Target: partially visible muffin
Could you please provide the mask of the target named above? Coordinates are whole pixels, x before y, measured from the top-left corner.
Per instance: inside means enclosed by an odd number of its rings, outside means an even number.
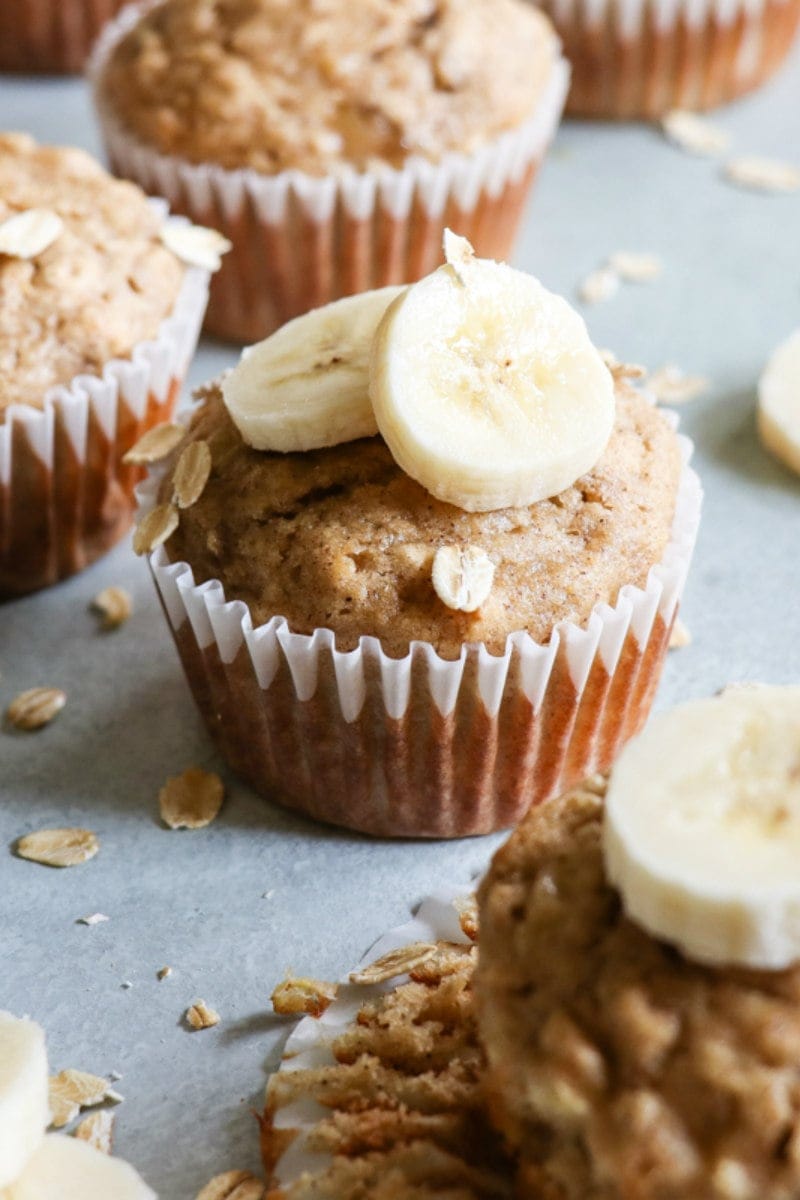
[[[2,0],[0,7],[0,70],[17,72],[76,73],[82,70],[91,48],[103,27],[125,4],[127,0]]]
[[[428,641],[443,658],[459,658],[464,644],[481,642],[491,654],[502,655],[508,634],[524,630],[537,642],[546,642],[559,621],[585,622],[598,602],[614,603],[623,584],[643,585],[652,566],[660,560],[670,536],[681,464],[678,442],[664,415],[634,392],[618,397],[616,424],[608,447],[594,469],[560,494],[528,507],[473,514],[439,501],[402,471],[379,436],[305,453],[281,454],[254,450],[245,443],[226,410],[219,387],[214,384],[193,416],[187,439],[209,443],[213,471],[200,499],[185,511],[167,547],[171,560],[190,562],[197,583],[219,578],[229,599],[245,600],[257,626],[280,614],[294,633],[312,634],[316,628],[332,628],[339,651],[354,650],[362,636],[378,637],[386,654],[402,658],[412,641]],[[494,584],[488,600],[473,614],[448,608],[437,598],[430,575],[436,548],[453,544],[487,546],[495,564]],[[169,476],[162,482],[162,499],[168,501],[172,485]]]
[[[92,157],[78,149],[39,145],[26,135],[0,135],[0,224],[24,212],[43,209],[56,214],[64,224],[60,233],[44,251],[31,259],[0,254],[0,415],[10,404],[26,404],[41,408],[50,387],[70,383],[77,374],[99,374],[108,360],[128,356],[136,344],[153,337],[173,307],[187,269],[161,241],[162,220],[135,186],[111,178]]]
[[[25,134],[0,135],[0,232],[4,253],[0,253],[0,597],[26,593],[74,573],[106,551],[130,527],[134,487],[142,468],[122,463],[125,454],[144,431],[172,415],[182,377],[193,349],[206,298],[207,273],[190,269],[162,242],[166,209],[154,206],[137,187],[111,178],[87,153],[71,148],[40,146]],[[137,352],[146,343],[157,343],[147,354]],[[168,320],[180,310],[180,319],[173,327]],[[136,357],[135,369],[119,367]]]
[[[480,892],[481,955],[475,981],[480,1031],[489,1062],[490,1105],[494,1118],[520,1156],[519,1195],[568,1200],[790,1200],[800,1192],[800,966],[778,971],[699,966],[625,917],[618,894],[606,881],[602,845],[603,786],[579,789],[532,811],[495,859]]]
[[[548,18],[520,0],[297,0],[161,0],[139,5],[139,20],[119,19],[94,61],[95,98],[114,171],[179,205],[195,222],[219,228],[235,246],[213,286],[207,324],[212,332],[244,343],[255,342],[296,315],[342,296],[417,279],[437,265],[442,232],[448,223],[473,240],[479,253],[508,259],[531,183],[559,122],[569,71]]]

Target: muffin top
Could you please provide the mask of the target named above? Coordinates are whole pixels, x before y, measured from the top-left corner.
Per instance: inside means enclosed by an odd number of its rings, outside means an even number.
[[[248,167],[269,174],[293,167],[319,176],[346,162],[362,169],[377,162],[397,165],[413,154],[437,161],[449,150],[469,152],[501,132],[521,125],[531,114],[552,70],[559,44],[546,17],[522,0],[311,0],[166,0],[148,12],[115,48],[103,73],[101,94],[126,127],[150,146],[193,162],[213,162],[228,168]]]
[[[156,336],[161,322],[170,313],[184,278],[184,266],[159,240],[160,219],[137,187],[111,178],[92,158],[80,150],[40,146],[26,135],[1,135],[0,140],[0,223],[32,209],[49,210],[64,222],[60,233],[44,251],[27,260],[0,253],[0,416],[9,405],[19,403],[41,407],[50,387],[68,384],[79,373],[97,374],[111,358],[128,356],[136,343]]]
[[[618,396],[615,430],[598,465],[559,495],[528,507],[473,514],[437,500],[402,471],[379,436],[320,450],[285,454],[257,451],[245,444],[229,417],[218,386],[212,385],[193,417],[189,438],[208,442],[214,466],[200,500],[182,513],[179,527],[166,546],[171,559],[190,562],[197,582],[219,577],[229,598],[248,602],[256,626],[281,614],[294,632],[310,633],[319,626],[334,629],[339,650],[354,649],[362,635],[376,636],[389,656],[404,656],[413,640],[428,641],[444,658],[458,658],[464,643],[483,642],[491,653],[502,654],[508,634],[526,629],[536,641],[546,642],[558,620],[586,621],[597,601],[613,602],[624,583],[643,584],[669,540],[681,463],[678,442],[663,415],[635,393]],[[435,550],[444,545],[479,546],[497,566],[491,593],[478,611],[470,613],[448,609],[434,592],[431,575]],[[169,500],[172,483],[168,475],[162,483],[162,499]]]
[[[650,936],[624,916],[617,893],[606,883],[601,842],[602,788],[579,790],[533,810],[495,859],[480,895],[480,960],[475,982],[480,1030],[489,1060],[493,1116],[522,1156],[521,1194],[564,1200],[732,1200],[736,1197],[782,1200],[800,1194],[800,967],[779,971],[705,967],[688,961],[670,946]]]

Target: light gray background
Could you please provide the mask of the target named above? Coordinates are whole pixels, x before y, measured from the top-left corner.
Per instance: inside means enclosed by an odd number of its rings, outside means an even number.
[[[124,544],[81,578],[0,609],[0,708],[21,689],[41,684],[62,686],[70,700],[54,725],[34,736],[0,732],[0,1007],[34,1015],[47,1029],[52,1066],[124,1073],[117,1145],[166,1199],[189,1200],[211,1175],[229,1167],[257,1167],[257,1132],[250,1108],[259,1105],[268,1069],[274,1063],[282,1025],[270,1016],[269,993],[287,967],[325,977],[338,977],[382,931],[406,918],[409,906],[442,880],[460,881],[485,864],[497,838],[445,844],[377,843],[310,824],[263,803],[229,775],[217,759],[193,709],[145,567]],[[597,343],[653,368],[669,360],[714,380],[711,396],[683,409],[684,429],[694,438],[707,496],[704,521],[683,612],[695,642],[670,657],[658,704],[708,693],[734,678],[796,683],[800,677],[800,481],[765,456],[754,437],[754,385],[770,350],[800,322],[800,196],[752,195],[720,181],[718,164],[681,154],[650,127],[570,124],[563,128],[531,200],[517,262],[571,297],[579,280],[615,249],[649,250],[664,256],[665,277],[649,287],[626,286],[616,298],[585,313]],[[100,147],[83,83],[0,79],[0,127],[27,129],[42,139]],[[717,115],[735,139],[735,150],[800,160],[800,53],[767,90]],[[168,832],[158,825],[156,796],[166,777],[193,763],[222,771],[228,785],[228,800],[217,823],[201,833]],[[95,829],[103,846],[95,861],[59,873],[12,857],[10,843],[29,830],[66,823]],[[86,604],[106,584],[122,584],[133,592],[136,615],[119,633],[99,634]],[[181,1023],[182,1011],[198,996],[217,1006],[224,1020],[215,1030],[189,1034]],[[193,366],[194,383],[235,362],[235,351],[207,341]],[[86,929],[75,918],[97,911],[110,915],[109,923]],[[173,977],[158,983],[156,970],[171,964]]]

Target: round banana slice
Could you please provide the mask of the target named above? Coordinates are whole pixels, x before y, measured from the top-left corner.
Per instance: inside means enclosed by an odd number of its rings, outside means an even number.
[[[50,1119],[48,1097],[48,1072],[44,1032],[34,1021],[14,1018],[11,1014],[0,1012],[0,1189],[5,1187],[18,1177],[43,1138],[45,1129]]]
[[[448,263],[406,291],[391,304],[376,333],[370,369],[370,393],[379,430],[400,467],[436,497],[471,512],[528,505],[561,492],[596,464],[606,445],[614,422],[614,389],[611,374],[590,341],[583,319],[562,299],[548,292],[537,280],[504,264],[475,258],[466,240],[449,235],[445,240]]]
[[[106,1155],[84,1142],[64,1135],[54,1134],[45,1138],[19,1178],[5,1191],[0,1194],[0,1200],[157,1200],[155,1193],[146,1185],[134,1169],[123,1160]]]
[[[795,472],[800,473],[800,329],[777,348],[760,379],[758,393],[758,428],[761,439],[766,448]]]
[[[286,452],[303,451],[335,445],[378,433],[368,393],[369,354],[375,331],[389,304],[405,289],[401,287],[386,287],[336,301],[292,320],[262,342],[245,351],[237,367],[225,378],[222,387],[224,402],[244,441],[256,449]]]
[[[800,687],[751,686],[730,688],[714,699],[691,702],[652,719],[644,732],[626,746],[613,769],[607,794],[604,839],[608,880],[618,888],[629,916],[655,936],[676,944],[689,958],[705,963],[780,969],[800,959]]]

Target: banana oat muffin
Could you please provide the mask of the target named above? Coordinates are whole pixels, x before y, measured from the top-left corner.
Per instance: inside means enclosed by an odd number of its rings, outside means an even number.
[[[33,259],[0,254],[0,416],[10,404],[26,404],[41,408],[50,387],[70,383],[77,374],[98,374],[110,359],[128,356],[135,344],[153,337],[174,305],[185,274],[185,267],[158,237],[163,221],[135,186],[111,178],[94,159],[79,149],[41,146],[24,134],[0,135],[0,224],[29,210],[47,210],[59,216],[64,226],[53,242]]]
[[[106,551],[131,525],[133,489],[142,471],[122,463],[123,455],[147,428],[169,418],[195,339],[205,301],[206,273],[188,269],[160,240],[165,217],[135,186],[111,178],[90,156],[76,149],[41,146],[25,135],[0,135],[0,235],[5,253],[0,254],[0,597],[28,592],[74,573]],[[121,366],[135,355],[135,365]],[[137,348],[156,343],[146,352]]]
[[[213,286],[207,327],[237,341],[256,342],[291,317],[345,295],[419,278],[436,265],[442,231],[449,222],[489,257],[508,258],[529,187],[557,125],[566,92],[568,70],[548,17],[521,0],[302,0],[144,0],[135,19],[126,13],[108,30],[94,63],[95,95],[109,153],[116,172],[181,206],[198,223],[220,228],[235,246]]]
[[[518,1195],[556,1200],[794,1200],[800,1193],[800,967],[779,971],[706,967],[691,962],[626,919],[617,893],[606,883],[601,843],[602,787],[575,791],[532,812],[495,858],[480,895],[481,951],[475,986],[480,1031],[489,1062],[490,1106],[498,1125],[520,1157]]]
[[[644,585],[650,568],[661,559],[671,532],[681,461],[677,439],[662,414],[635,393],[618,397],[616,425],[606,451],[594,469],[557,496],[529,507],[473,514],[437,500],[399,468],[379,436],[305,453],[283,454],[252,450],[244,441],[228,415],[219,388],[212,386],[192,419],[189,438],[208,442],[214,467],[200,500],[184,512],[167,548],[171,560],[190,562],[197,582],[221,579],[227,598],[246,601],[256,626],[282,615],[293,632],[309,634],[319,627],[333,629],[339,651],[354,650],[362,636],[377,637],[387,655],[403,657],[413,641],[429,642],[443,658],[458,659],[465,643],[482,643],[491,654],[502,655],[509,634],[525,629],[536,642],[547,642],[559,621],[586,622],[597,602],[614,603],[623,584]],[[476,613],[447,608],[436,596],[430,575],[436,548],[452,544],[485,546],[496,567],[491,595]],[[171,479],[162,483],[162,499],[169,500]]]

